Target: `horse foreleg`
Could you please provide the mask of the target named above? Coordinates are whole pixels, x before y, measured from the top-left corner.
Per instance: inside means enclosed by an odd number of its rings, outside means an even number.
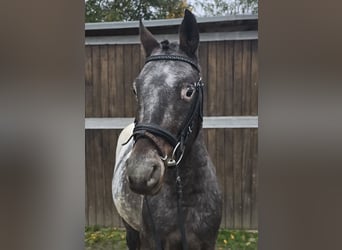
[[[134,229],[123,220],[124,226],[125,224],[126,232],[126,243],[128,247],[129,250],[139,250],[140,248],[139,232]]]

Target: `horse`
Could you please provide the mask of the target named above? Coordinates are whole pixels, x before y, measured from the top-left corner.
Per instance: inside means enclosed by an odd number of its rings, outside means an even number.
[[[202,127],[203,117],[203,87],[198,60],[199,32],[195,16],[189,10],[185,10],[184,16],[179,29],[179,43],[166,40],[159,43],[151,33],[144,26],[141,20],[139,27],[140,40],[146,56],[145,64],[133,84],[133,89],[137,102],[137,111],[134,123],[125,128],[119,136],[112,185],[112,193],[115,206],[126,227],[126,242],[129,250],[138,249],[145,250],[158,249],[171,250],[175,249],[192,250],[214,250],[222,215],[222,200],[215,169],[204,143]]]

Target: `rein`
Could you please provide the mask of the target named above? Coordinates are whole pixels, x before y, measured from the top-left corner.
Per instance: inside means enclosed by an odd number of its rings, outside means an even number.
[[[189,136],[193,131],[194,124],[194,120],[197,114],[202,124],[203,118],[203,85],[201,76],[198,81],[194,83],[196,93],[189,112],[178,134],[174,135],[160,126],[155,124],[141,123],[136,122],[132,137],[133,136],[135,140],[135,144],[140,138],[148,138],[157,148],[162,160],[164,161],[167,167],[176,167],[177,209],[179,229],[181,234],[182,248],[184,250],[188,250],[187,243],[184,222],[184,215],[181,206],[182,194],[182,184],[179,172],[179,165],[183,157],[187,142],[188,142]],[[145,64],[152,61],[168,60],[175,61],[180,61],[188,63],[200,73],[199,67],[198,67],[196,62],[185,56],[171,55],[156,55],[146,58]],[[161,250],[161,242],[156,231],[155,224],[154,224],[147,197],[145,195],[144,199],[146,203],[148,212],[152,222],[152,231],[156,249]],[[165,153],[165,156],[156,136],[163,139],[172,146],[173,152],[170,159]]]

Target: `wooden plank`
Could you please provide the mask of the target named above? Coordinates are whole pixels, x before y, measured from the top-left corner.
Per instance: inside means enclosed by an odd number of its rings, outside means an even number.
[[[208,45],[208,73],[207,71],[208,77],[208,85],[207,89],[208,93],[207,110],[209,116],[216,115],[217,109],[216,97],[217,95],[217,88],[216,67],[216,57],[217,57],[216,53],[217,45],[216,47],[216,42],[210,42]]]
[[[96,198],[95,202],[96,206],[96,225],[104,225],[104,200],[103,179],[103,175],[104,177],[101,151],[102,141],[101,131],[99,130],[94,130],[94,152],[96,153],[94,161],[95,166],[94,169],[95,182]]]
[[[123,45],[116,45],[115,48],[116,53],[115,64],[116,70],[115,68],[116,82],[115,80],[116,86],[116,98],[118,107],[117,112],[117,116],[124,117],[125,115],[124,102],[125,100],[124,95],[125,97],[124,86],[124,76],[123,51]]]
[[[225,43],[224,56],[225,74],[223,90],[224,92],[224,107],[225,105],[224,115],[228,116],[233,115],[233,92],[234,78],[233,80],[234,74],[234,65],[233,61],[234,55],[234,43],[230,41],[226,41]]]
[[[253,41],[252,44],[251,66],[251,82],[252,86],[251,93],[251,115],[257,115],[258,113],[258,87],[259,77],[258,72],[259,74],[258,65],[258,41]]]
[[[132,68],[132,46],[130,45],[123,45],[123,49],[124,55],[123,53],[124,75],[123,73],[124,79],[124,107],[125,116],[133,116],[132,99],[131,93],[132,81],[131,66]]]
[[[119,113],[118,110],[119,104],[117,98],[116,100],[117,91],[116,84],[117,86],[116,79],[116,72],[115,67],[116,67],[115,63],[116,57],[116,51],[114,46],[109,46],[108,49],[108,100],[108,112],[109,112],[108,116],[110,117],[114,117]]]
[[[242,58],[242,114],[245,115],[250,115],[251,113],[251,41],[249,40],[245,40],[247,41],[242,41],[242,47],[243,51]]]
[[[221,190],[224,190],[225,184],[225,163],[224,165],[225,159],[225,155],[224,157],[225,151],[225,142],[224,129],[215,129],[216,131],[216,173],[218,178],[219,186]],[[221,227],[225,227],[225,219],[221,219]],[[224,208],[222,211],[223,218],[224,217],[226,216],[225,212],[226,212]],[[223,201],[223,205],[226,206],[226,202],[224,198]]]
[[[234,228],[237,229],[241,229],[242,227],[242,179],[241,181],[242,173],[241,169],[242,163],[242,129],[235,129],[233,132],[233,168],[234,176],[233,174],[234,182]]]
[[[247,230],[250,226],[251,222],[251,192],[252,194],[251,185],[252,178],[250,152],[251,152],[250,141],[250,129],[245,129],[243,130],[243,134],[242,141],[243,139],[242,148],[242,166],[241,164],[242,172],[242,227]]]
[[[242,42],[240,41],[235,41],[234,44],[234,76],[233,97],[233,115],[242,115],[242,107],[241,103],[242,99]]]
[[[91,117],[93,112],[93,82],[92,75],[93,77],[92,70],[92,47],[90,46],[86,46],[85,49],[85,117]]]
[[[234,228],[234,186],[233,151],[233,129],[224,129],[225,144],[224,149],[224,166],[225,170],[224,175],[225,176],[223,197],[225,206],[224,205],[225,215],[224,219],[225,221],[225,228],[230,228],[230,229]]]
[[[257,197],[258,185],[258,177],[257,179],[258,173],[258,129],[251,129],[251,163],[252,167],[251,171],[252,181],[251,186],[252,184],[251,190],[252,188],[251,201],[251,223],[250,228],[253,229],[257,229],[258,227],[258,211],[257,207],[258,201]]]
[[[217,42],[216,47],[216,83],[217,87],[216,94],[216,98],[212,101],[216,101],[216,111],[215,115],[221,116],[224,115],[225,111],[225,98],[224,94],[225,76],[226,72],[225,67],[225,57],[224,59],[225,53],[225,49],[224,42],[220,41],[222,42]]]
[[[95,117],[101,117],[101,75],[100,54],[100,47],[98,46],[93,46],[92,49],[92,62],[93,68],[92,66],[93,82],[93,112],[92,116]]]
[[[87,190],[88,212],[88,225],[95,225],[96,223],[96,195],[95,174],[95,169],[96,165],[94,159],[95,159],[94,142],[94,132],[96,131],[86,131],[85,137],[86,141],[86,172],[87,180],[86,184],[87,186]]]
[[[101,130],[102,142],[102,148],[101,153],[103,168],[104,168],[103,175],[104,202],[104,226],[113,226],[113,205],[111,187],[112,178],[113,174],[114,162],[115,148],[111,145],[113,144],[114,130]]]
[[[100,46],[95,46],[97,47],[94,47],[92,52],[93,60],[93,84],[94,86],[93,91],[94,111],[94,116],[97,117],[101,117],[101,87],[102,89],[101,82],[101,73],[100,54]]]
[[[90,143],[88,139],[87,134],[92,133],[88,131],[85,131],[85,226],[89,226],[90,225],[89,220],[89,213],[90,201],[89,196],[90,190],[90,186],[89,181],[90,183],[89,169],[88,165],[90,161]]]
[[[109,100],[108,72],[108,45],[104,45],[100,47],[100,59],[101,79],[100,92],[101,92],[100,96],[101,108],[101,117],[108,117],[109,113],[108,111],[109,109],[109,104],[108,100]]]

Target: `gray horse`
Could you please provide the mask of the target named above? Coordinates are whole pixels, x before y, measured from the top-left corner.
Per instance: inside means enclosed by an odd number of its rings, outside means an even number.
[[[124,129],[119,138],[118,142],[115,167],[112,185],[113,200],[118,212],[124,221],[127,233],[126,240],[129,249],[153,249],[176,250],[183,249],[206,250],[215,249],[215,244],[221,220],[222,201],[214,167],[203,140],[202,125],[203,86],[200,75],[200,67],[198,63],[197,53],[199,42],[199,32],[195,16],[187,9],[179,31],[179,43],[170,43],[166,40],[159,43],[140,21],[140,37],[146,56],[146,63],[133,84],[133,89],[136,96],[138,107],[135,123]]]

